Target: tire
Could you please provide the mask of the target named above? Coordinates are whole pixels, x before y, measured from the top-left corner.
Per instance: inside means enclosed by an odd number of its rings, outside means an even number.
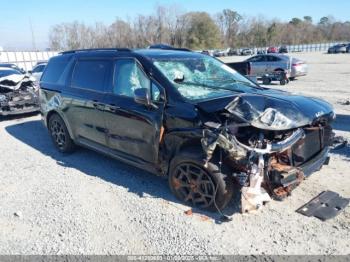
[[[263,85],[267,85],[271,84],[271,79],[267,77],[263,77],[262,82],[263,80]]]
[[[286,79],[281,79],[280,81],[280,85],[286,85],[287,82]]]
[[[169,186],[173,194],[181,201],[192,206],[211,211],[223,210],[225,208],[232,198],[234,187],[234,183],[232,178],[220,172],[219,165],[213,161],[209,162],[207,167],[204,167],[204,160],[199,156],[202,154],[187,152],[174,157],[171,163],[170,170],[168,178],[169,182]]]
[[[48,125],[51,138],[56,148],[62,153],[69,153],[73,152],[75,148],[75,144],[71,138],[67,128],[62,118],[57,114],[53,114],[49,119],[49,125]]]

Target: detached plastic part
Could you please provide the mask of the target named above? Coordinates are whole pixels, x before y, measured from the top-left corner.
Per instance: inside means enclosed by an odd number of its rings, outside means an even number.
[[[320,219],[320,220],[325,221],[336,216],[343,210],[348,206],[350,199],[342,198],[338,193],[330,191],[324,191],[305,205],[295,211],[299,213],[309,217],[313,216]]]

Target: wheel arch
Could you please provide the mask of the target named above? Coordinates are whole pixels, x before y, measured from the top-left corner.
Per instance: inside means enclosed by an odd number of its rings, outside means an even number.
[[[51,117],[56,114],[57,115],[63,120],[65,125],[66,125],[68,131],[71,138],[74,140],[74,135],[70,125],[69,124],[68,120],[66,118],[62,113],[57,110],[55,110],[53,109],[48,112],[45,119],[45,123],[48,128],[49,128],[49,122]]]

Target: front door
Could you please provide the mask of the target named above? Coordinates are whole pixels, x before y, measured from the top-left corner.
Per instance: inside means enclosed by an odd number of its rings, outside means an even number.
[[[261,76],[265,74],[266,73],[267,65],[265,60],[265,56],[261,55],[258,55],[246,60],[251,63],[251,75],[254,76]]]
[[[138,61],[132,58],[121,58],[115,61],[113,81],[106,99],[105,117],[107,133],[108,146],[117,153],[127,158],[130,157],[143,162],[156,163],[158,158],[159,140],[162,127],[162,122],[164,103],[160,101],[160,94],[161,88],[146,75]],[[151,108],[141,104],[134,102],[134,90],[138,88],[145,88],[149,89],[153,100],[156,106]]]

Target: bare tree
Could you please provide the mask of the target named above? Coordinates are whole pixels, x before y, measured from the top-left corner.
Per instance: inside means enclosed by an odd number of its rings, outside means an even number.
[[[337,21],[331,16],[322,17],[317,24],[313,23],[312,17],[307,15],[302,18],[294,17],[288,22],[282,22],[275,19],[271,20],[263,17],[245,17],[230,9],[225,9],[212,17],[206,12],[195,12],[185,13],[178,5],[156,6],[153,14],[147,15],[138,15],[132,19],[123,19],[117,18],[110,26],[98,22],[92,25],[87,25],[77,21],[55,25],[51,28],[49,36],[50,47],[55,50],[60,50],[99,47],[118,47],[141,48],[156,43],[164,43],[179,47],[186,47],[196,49],[203,49],[223,47],[244,47],[253,46],[260,47],[270,45],[311,43],[325,41],[350,41],[350,22],[343,22]]]

